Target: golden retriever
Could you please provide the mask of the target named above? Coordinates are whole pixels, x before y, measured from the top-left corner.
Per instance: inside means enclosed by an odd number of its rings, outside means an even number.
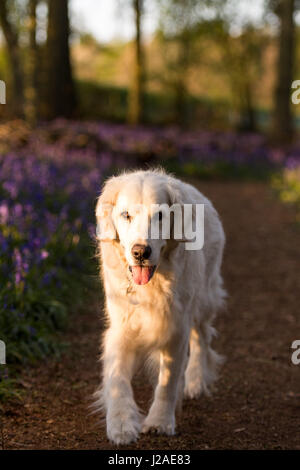
[[[221,222],[210,201],[195,188],[159,170],[128,172],[108,179],[98,200],[96,210],[102,276],[106,300],[106,312],[108,324],[103,340],[103,379],[97,397],[96,408],[104,411],[106,415],[107,436],[115,444],[127,444],[137,439],[140,432],[154,432],[170,435],[175,434],[175,412],[180,406],[183,395],[187,398],[197,398],[203,392],[207,394],[223,358],[211,348],[211,341],[215,333],[212,323],[217,312],[224,304],[225,293],[220,272],[225,237]],[[147,416],[143,416],[135,402],[131,383],[133,376],[141,366],[148,366],[154,385],[154,399]],[[167,214],[167,209],[173,206],[177,208],[192,207],[190,226],[196,224],[197,232],[192,232],[197,239],[199,230],[203,231],[204,243],[189,246],[185,233],[175,236],[175,222],[182,222],[184,216],[173,211]],[[150,225],[155,221],[159,231],[159,237],[149,237]],[[163,236],[162,222],[169,215],[169,236]],[[204,218],[196,221],[197,207],[204,208]]]

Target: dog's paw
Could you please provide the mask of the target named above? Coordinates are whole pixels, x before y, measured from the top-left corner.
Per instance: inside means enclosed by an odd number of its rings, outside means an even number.
[[[161,434],[170,436],[175,434],[175,416],[166,417],[160,416],[161,417],[156,417],[148,415],[143,424],[142,429],[142,433]]]
[[[138,412],[131,410],[131,412],[126,411],[119,413],[111,414],[107,418],[107,436],[109,440],[113,443],[117,445],[126,445],[136,441],[138,439],[141,428],[141,420]]]
[[[185,375],[184,397],[186,399],[196,399],[200,397],[204,390],[203,389],[203,381],[201,375],[199,374],[199,370],[191,369],[193,370],[188,370]]]
[[[200,378],[195,380],[189,381],[185,384],[184,391],[184,398],[187,399],[195,399],[199,398],[203,391],[202,386],[202,384]]]
[[[128,422],[120,422],[118,423],[110,423],[107,427],[107,435],[109,440],[113,443],[117,445],[126,445],[136,441],[138,438],[140,430],[136,423]]]

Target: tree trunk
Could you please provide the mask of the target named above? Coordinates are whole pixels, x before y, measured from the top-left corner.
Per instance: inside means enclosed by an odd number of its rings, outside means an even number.
[[[293,16],[294,12],[294,0],[280,0],[278,8],[278,12],[280,20],[279,52],[277,70],[277,83],[275,91],[275,104],[273,122],[272,136],[274,141],[280,143],[285,143],[291,140],[293,133],[293,120],[291,108],[291,86],[293,78],[294,54],[294,36],[295,28]]]
[[[12,111],[13,115],[23,118],[24,114],[24,91],[23,74],[17,30],[16,32],[8,20],[8,15],[7,0],[0,0],[0,22],[7,46],[7,51],[12,73]]]
[[[188,93],[186,79],[188,75],[191,62],[190,53],[191,43],[190,45],[189,31],[184,31],[179,38],[178,51],[178,60],[176,65],[177,73],[177,77],[175,91],[175,112],[176,120],[177,124],[183,127],[187,126],[188,122],[187,109],[187,101]]]
[[[254,132],[257,130],[256,117],[255,109],[253,105],[253,96],[252,87],[250,81],[246,79],[244,83],[242,83],[240,88],[241,90],[240,94],[239,107],[239,120],[237,126],[238,131],[249,132]],[[233,93],[236,93],[237,87],[236,82],[232,84]]]
[[[138,124],[142,119],[142,102],[143,96],[144,74],[144,66],[141,36],[141,28],[142,6],[143,0],[133,0],[133,5],[135,13],[135,20],[136,34],[134,46],[135,54],[133,73],[133,79],[131,88],[129,94],[128,122],[132,124]]]
[[[47,73],[46,82],[46,104],[45,117],[49,119],[61,116],[66,117],[71,117],[74,115],[76,104],[75,90],[72,75],[70,55],[69,38],[70,24],[69,26],[68,0],[48,0],[48,31],[47,35],[46,60]]]
[[[32,127],[36,124],[38,112],[38,87],[37,78],[38,56],[38,51],[36,39],[36,22],[37,24],[36,12],[38,0],[29,0],[28,6],[29,34],[29,45],[27,79],[25,94],[26,101],[25,110],[26,119]]]

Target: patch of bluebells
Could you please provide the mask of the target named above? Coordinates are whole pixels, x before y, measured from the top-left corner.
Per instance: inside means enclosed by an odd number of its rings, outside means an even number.
[[[97,156],[87,151],[64,151],[60,145],[49,145],[36,141],[33,145],[29,144],[21,150],[0,154],[0,338],[7,343],[7,362],[21,362],[43,356],[53,351],[55,347],[52,334],[65,323],[67,297],[74,299],[73,282],[83,281],[87,274],[93,246],[89,234],[92,230],[94,202],[100,188],[107,164],[102,165],[101,154]]]
[[[91,153],[96,156],[100,151],[103,164],[109,169],[112,164],[118,167],[151,164],[158,164],[182,173],[195,174],[214,177],[239,177],[243,176],[264,177],[289,165],[299,165],[300,159],[300,146],[299,142],[287,149],[269,146],[265,137],[255,133],[246,133],[238,134],[232,131],[183,130],[175,126],[165,127],[147,127],[143,126],[133,127],[122,124],[113,124],[94,122],[68,122],[61,120],[56,120],[44,129],[44,135],[48,135],[48,140],[54,139],[63,151],[68,148],[70,152],[78,152],[88,144]]]

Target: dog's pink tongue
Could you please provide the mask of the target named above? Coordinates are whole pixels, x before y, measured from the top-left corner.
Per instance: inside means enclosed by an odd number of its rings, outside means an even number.
[[[151,277],[152,269],[151,267],[145,266],[132,266],[132,273],[134,282],[139,285],[143,285],[148,283]]]

